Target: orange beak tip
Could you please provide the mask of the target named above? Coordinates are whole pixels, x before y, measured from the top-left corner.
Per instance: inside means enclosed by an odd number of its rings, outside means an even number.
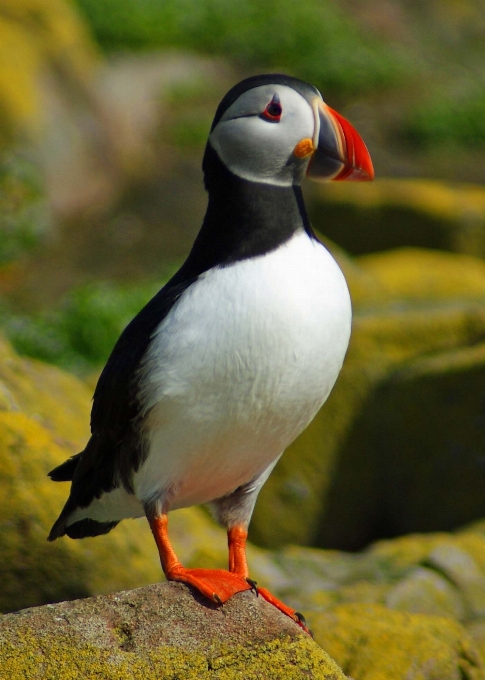
[[[374,179],[374,170],[372,161],[368,150],[361,136],[351,124],[343,116],[333,109],[327,107],[329,112],[333,117],[340,134],[344,151],[342,161],[344,166],[341,171],[337,176],[333,178],[336,181],[348,180],[353,181],[370,181]]]

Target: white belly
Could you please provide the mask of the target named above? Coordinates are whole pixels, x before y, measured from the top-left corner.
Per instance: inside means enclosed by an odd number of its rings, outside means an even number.
[[[350,298],[342,273],[326,249],[300,231],[290,241],[270,254],[209,271],[187,290],[154,334],[143,369],[139,396],[146,416],[145,433],[149,441],[149,455],[134,477],[135,495],[141,502],[161,497],[167,509],[207,502],[230,492],[262,471],[282,453],[311,420],[327,397],[339,373],[349,340],[351,320]]]

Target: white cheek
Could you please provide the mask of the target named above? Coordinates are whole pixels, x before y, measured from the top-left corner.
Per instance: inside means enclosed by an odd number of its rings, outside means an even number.
[[[210,138],[211,144],[226,167],[235,174],[248,180],[274,182],[275,176],[281,168],[285,167],[291,147],[286,144],[282,147],[279,131],[279,123],[269,123],[259,118],[242,118],[221,123],[212,134]],[[287,185],[292,183],[291,173],[284,172],[278,183]]]
[[[299,180],[307,161],[298,159],[293,155],[293,151],[298,142],[305,138],[312,138],[314,133],[314,117],[311,107],[299,94],[290,90],[291,96],[286,95],[282,100],[284,110],[280,122],[269,122],[256,115],[236,118],[222,119],[211,134],[210,143],[222,161],[231,172],[247,180],[288,186]]]

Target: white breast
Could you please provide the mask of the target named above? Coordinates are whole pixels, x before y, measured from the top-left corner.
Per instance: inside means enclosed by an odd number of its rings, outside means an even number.
[[[145,433],[149,441],[149,455],[134,479],[136,497],[145,501],[164,494],[167,506],[174,508],[208,501],[228,493],[266,468],[309,423],[329,394],[341,367],[350,335],[351,313],[349,294],[342,273],[326,249],[299,231],[291,240],[270,254],[209,271],[187,290],[155,332],[144,363],[139,396],[146,416]]]

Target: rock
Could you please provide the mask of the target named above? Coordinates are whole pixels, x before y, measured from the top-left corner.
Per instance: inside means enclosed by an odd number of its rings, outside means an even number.
[[[437,353],[432,356],[413,359],[389,374],[377,387],[353,424],[347,441],[341,448],[333,485],[328,497],[322,524],[321,546],[357,548],[383,536],[389,537],[417,531],[451,530],[485,514],[485,500],[483,496],[485,443],[482,421],[482,387],[485,376],[485,344],[470,347]],[[350,496],[361,511],[354,514],[345,499]],[[366,516],[361,512],[364,502],[368,508]]]
[[[482,461],[485,451],[482,423],[482,393],[485,347],[481,344],[485,333],[485,264],[469,256],[403,249],[361,258],[353,262],[336,253],[348,279],[355,305],[353,331],[349,350],[335,388],[314,421],[283,456],[260,494],[251,527],[251,538],[258,544],[271,547],[291,543],[356,550],[375,540],[412,531],[448,530],[483,516],[485,508]]]
[[[238,678],[268,680],[312,678],[316,680],[344,680],[345,676],[332,659],[290,619],[250,592],[240,593],[220,607],[192,594],[184,584],[169,583],[101,597],[29,609],[0,617],[0,666],[4,677],[12,680],[63,677],[96,677],[102,679],[138,678],[164,680],[179,678],[186,680],[229,680]]]
[[[427,563],[441,573],[462,592],[472,617],[485,617],[485,575],[473,558],[466,550],[459,547],[450,542],[443,541],[441,545],[437,546],[429,555]]]
[[[467,611],[462,594],[447,578],[436,571],[423,566],[416,566],[410,573],[388,591],[385,600],[385,605],[391,609],[406,611],[413,613],[423,613],[441,616],[449,616],[460,621],[464,620]]]
[[[89,434],[89,419],[92,391],[80,380],[64,371],[36,360],[20,357],[0,334],[0,413],[23,414],[30,421],[48,431],[49,435],[67,448],[67,453],[71,455],[82,446]]]
[[[389,305],[408,303],[449,301],[467,298],[482,298],[485,294],[485,261],[472,256],[408,247],[403,247],[384,253],[376,253],[358,258],[357,263],[374,283],[374,287],[381,292],[380,301],[386,298]],[[365,298],[361,293],[357,303],[359,307],[368,307],[375,304],[376,294],[364,289]],[[355,295],[359,296],[361,285],[360,281],[355,287]]]
[[[435,533],[410,535],[391,540],[379,541],[360,553],[351,553],[290,546],[269,555],[280,571],[279,579],[275,579],[274,592],[288,604],[303,612],[311,624],[317,642],[337,657],[328,645],[324,626],[314,625],[322,613],[332,614],[337,607],[355,605],[378,605],[382,621],[394,621],[392,610],[416,615],[420,626],[426,626],[426,621],[430,616],[451,619],[461,623],[473,640],[476,650],[481,656],[481,663],[485,665],[485,615],[482,610],[485,572],[485,522],[483,520],[455,533]],[[362,618],[356,609],[356,624]],[[350,673],[339,656],[338,661]]]
[[[483,680],[485,671],[471,639],[459,624],[450,619],[438,617],[416,615],[388,610],[380,606],[364,604],[340,605],[327,613],[310,616],[311,624],[319,641],[336,660],[347,674],[358,680]]]
[[[485,189],[479,185],[460,183],[451,183],[421,179],[379,179],[370,185],[361,186],[344,183],[334,183],[315,188],[311,195],[310,214],[315,227],[350,253],[357,255],[407,246],[445,250],[481,257],[485,257]]]

